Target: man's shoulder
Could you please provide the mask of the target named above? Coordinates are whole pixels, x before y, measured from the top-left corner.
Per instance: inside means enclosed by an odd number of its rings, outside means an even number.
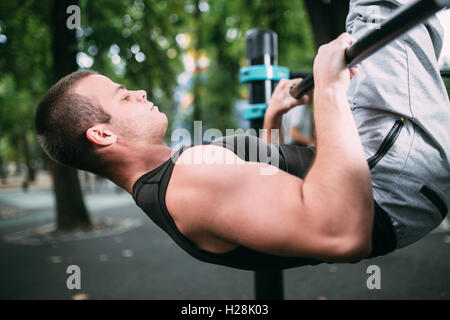
[[[223,178],[233,173],[234,169],[232,165],[244,162],[236,156],[233,152],[223,147],[215,145],[198,145],[185,149],[176,160],[169,184],[168,192],[174,197],[178,198],[179,196],[184,197],[188,194],[192,199],[209,191],[213,188],[218,189],[223,183]]]
[[[238,180],[237,179],[238,175],[235,170],[238,166],[231,165],[231,161],[239,162],[243,160],[237,159],[233,159],[234,153],[227,149],[219,146],[211,145],[201,145],[188,148],[180,155],[175,164],[168,186],[165,199],[168,210],[181,233],[200,246],[200,243],[196,236],[200,231],[202,240],[209,237],[206,228],[202,221],[215,216],[222,206],[219,202],[225,201],[228,198],[229,190],[237,187]],[[229,156],[229,165],[223,164]],[[218,201],[218,195],[221,195]]]
[[[248,183],[260,175],[276,175],[280,170],[276,167],[268,164],[250,161],[245,161],[229,149],[221,146],[209,144],[210,145],[200,145],[187,148],[178,158],[175,164],[169,184],[169,192],[173,195],[172,199],[181,197],[184,198],[188,194],[192,199],[203,198],[209,195],[213,197],[218,193],[222,193],[223,196],[231,191],[234,193],[244,181]]]
[[[237,164],[241,164],[246,161],[241,160],[234,152],[222,146],[210,144],[202,145],[193,146],[185,150],[179,157],[175,165],[179,170],[181,172],[185,172],[190,173],[194,172],[198,173],[213,170],[220,166]]]
[[[223,206],[220,202],[226,201],[228,193],[226,189],[230,181],[224,181],[224,173],[219,166],[223,166],[221,157],[226,155],[231,156],[228,149],[214,145],[199,145],[185,149],[176,160],[172,174],[169,181],[165,197],[165,201],[168,211],[180,233],[194,243],[197,247],[210,252],[219,253],[227,252],[236,248],[236,244],[217,238],[212,232],[208,221],[218,215],[221,211]]]

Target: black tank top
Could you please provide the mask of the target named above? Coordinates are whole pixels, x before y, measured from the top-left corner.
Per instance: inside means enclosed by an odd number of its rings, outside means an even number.
[[[260,270],[283,269],[307,265],[316,265],[322,262],[314,259],[294,257],[277,256],[258,252],[242,246],[223,254],[212,253],[199,248],[178,230],[166,206],[165,197],[168,184],[176,161],[181,153],[189,147],[183,147],[176,151],[172,157],[161,165],[140,177],[135,183],[133,187],[132,195],[137,205],[185,251],[193,257],[205,262],[246,270]],[[266,155],[270,156],[272,152],[279,152],[280,156],[279,168],[301,177],[305,175],[307,169],[312,161],[314,153],[312,149],[305,149],[302,159],[297,158],[298,163],[289,170],[289,166],[285,159],[287,153],[292,152],[291,146],[285,145],[274,151],[273,146],[265,143],[260,139],[250,136],[229,136],[215,140],[212,144],[220,145],[231,150],[238,156],[246,161],[256,159],[248,159],[250,145],[256,143],[258,148],[268,148]],[[243,154],[239,154],[236,146],[242,138],[245,146]],[[267,162],[260,158],[260,151],[256,162]]]

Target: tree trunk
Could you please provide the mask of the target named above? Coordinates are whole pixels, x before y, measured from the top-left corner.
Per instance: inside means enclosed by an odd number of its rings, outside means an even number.
[[[200,88],[201,84],[200,80],[201,70],[199,66],[199,61],[201,50],[203,45],[202,24],[202,16],[199,6],[200,0],[195,0],[194,22],[196,30],[195,31],[197,38],[195,46],[195,54],[194,52],[195,66],[194,80],[193,91],[194,101],[193,120],[198,121],[202,120],[202,114],[200,92]]]
[[[317,47],[329,42],[338,37],[341,33],[345,32],[345,25],[346,19],[349,9],[349,0],[330,0],[326,1],[322,0],[303,0],[309,16],[315,40]]]
[[[0,152],[0,182],[2,185],[6,185],[7,183],[7,168],[5,168],[5,164],[3,158],[3,157]],[[1,143],[1,138],[0,141]]]
[[[72,168],[62,166],[51,161],[50,165],[53,178],[53,183],[56,200],[57,220],[57,227],[58,231],[67,231],[79,229],[87,229],[91,227],[91,223],[89,215],[83,200],[78,175],[78,171]]]
[[[53,178],[53,184],[56,201],[57,227],[58,231],[66,231],[81,228],[87,228],[91,226],[90,218],[83,199],[77,170],[66,166],[62,166],[52,161],[50,165]],[[79,1],[67,0],[54,0],[52,9],[51,20],[52,42],[53,70],[53,77],[55,82],[62,77],[72,72],[77,70],[76,58],[77,44],[75,34],[75,30],[69,30],[66,25],[66,19],[70,16],[66,12],[68,6],[73,5],[77,5]]]
[[[21,138],[25,163],[27,170],[27,172],[25,178],[26,181],[24,183],[28,184],[30,182],[34,182],[35,180],[35,171],[32,165],[31,161],[29,144],[27,136],[25,131],[21,131],[20,136],[21,134]]]
[[[266,7],[266,14],[269,20],[268,23],[268,28],[273,31],[275,31],[278,35],[280,34],[279,25],[283,23],[285,23],[279,19],[280,15],[279,10],[282,9],[281,4],[277,4],[275,0],[269,0],[264,2],[264,3]]]

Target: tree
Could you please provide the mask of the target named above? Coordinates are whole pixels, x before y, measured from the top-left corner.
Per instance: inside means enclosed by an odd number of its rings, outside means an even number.
[[[85,229],[91,227],[91,223],[88,212],[84,203],[77,171],[78,170],[49,161],[52,174],[54,191],[56,199],[57,226],[59,231],[71,230],[80,228]],[[53,0],[51,16],[52,47],[53,66],[52,71],[54,82],[66,75],[78,69],[76,62],[77,43],[75,35],[75,30],[69,30],[66,25],[66,9],[71,5],[78,4],[72,0]]]
[[[237,122],[236,113],[233,107],[238,99],[245,99],[246,86],[240,84],[238,79],[239,69],[246,64],[245,53],[245,37],[248,30],[254,28],[268,28],[277,32],[279,41],[279,64],[288,67],[292,70],[310,68],[315,54],[315,49],[306,13],[301,2],[281,0],[276,1],[268,0],[230,1],[216,0],[214,1],[201,1],[197,4],[203,9],[201,17],[202,30],[209,30],[203,34],[202,46],[194,48],[196,52],[201,49],[209,60],[209,66],[202,74],[197,84],[200,88],[194,86],[195,96],[199,95],[201,100],[203,127],[217,128],[223,132],[227,128],[235,128]],[[191,31],[195,39],[196,25],[192,24]]]
[[[246,86],[239,83],[238,78],[239,68],[245,65],[245,33],[252,28],[273,28],[279,35],[279,64],[288,67],[292,70],[310,68],[315,54],[315,47],[302,1],[270,0],[231,1],[223,0],[122,0],[80,1],[81,17],[81,30],[67,30],[66,21],[70,14],[66,14],[67,7],[78,2],[28,0],[24,2],[0,1],[0,38],[6,33],[7,41],[0,40],[0,137],[2,144],[2,160],[30,163],[41,156],[34,147],[36,143],[33,121],[35,109],[40,99],[49,87],[62,76],[79,68],[93,69],[132,89],[146,89],[149,98],[169,117],[168,139],[170,134],[174,116],[177,112],[174,96],[178,76],[184,71],[183,58],[190,50],[199,52],[209,60],[209,65],[200,71],[195,91],[198,105],[201,101],[201,114],[196,117],[203,120],[204,128],[219,128],[223,133],[226,128],[235,128],[237,122],[234,106],[237,99],[245,99]],[[76,172],[63,167],[53,167],[55,191],[58,198],[58,225],[63,229],[72,224],[81,226],[88,225],[88,216],[81,198]],[[180,42],[181,37],[192,40],[185,46]],[[30,145],[26,153],[24,148],[26,139]]]
[[[34,180],[34,168],[32,164],[32,159],[35,155],[31,142],[33,135],[33,110],[35,106],[33,97],[40,95],[43,89],[45,80],[47,78],[48,56],[45,51],[48,47],[48,29],[42,21],[40,16],[35,13],[38,12],[42,17],[47,15],[46,7],[43,3],[28,1],[24,3],[18,3],[10,1],[0,2],[0,29],[7,35],[6,40],[0,44],[0,67],[2,71],[0,79],[0,100],[2,100],[0,107],[2,115],[0,119],[0,134],[3,138],[15,152],[16,156],[25,162],[27,169],[27,173],[25,177],[25,184]]]
[[[346,30],[345,25],[346,19],[349,9],[349,0],[331,0],[327,1],[321,0],[304,0],[305,5],[309,15],[314,35],[315,41],[317,47],[329,42],[337,37]]]
[[[193,120],[198,121],[203,119],[202,114],[202,109],[200,89],[201,83],[201,69],[199,64],[202,50],[204,45],[203,40],[203,30],[204,26],[203,22],[202,11],[200,7],[200,0],[194,0],[194,9],[193,20],[194,30],[193,32],[195,40],[195,44],[194,59],[195,63],[194,82],[193,90],[194,102]]]
[[[27,1],[23,3],[18,3],[11,1],[0,2],[0,27],[7,36],[7,41],[0,45],[0,67],[2,71],[0,78],[0,135],[14,151],[21,146],[23,156],[19,160],[25,162],[31,168],[31,159],[42,156],[31,148],[29,141],[36,141],[34,130],[34,112],[39,100],[48,88],[52,84],[61,77],[77,69],[75,55],[77,48],[77,43],[73,31],[68,30],[66,26],[66,8],[74,2],[66,1]],[[90,226],[90,220],[82,198],[77,171],[50,162],[54,185],[54,191],[56,198],[56,213],[58,230],[64,230]],[[32,178],[32,170],[28,169],[28,179]]]

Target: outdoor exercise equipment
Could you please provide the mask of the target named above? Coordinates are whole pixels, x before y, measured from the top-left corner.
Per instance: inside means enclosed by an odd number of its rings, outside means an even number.
[[[277,66],[278,62],[278,40],[277,35],[274,31],[266,29],[252,29],[247,32],[246,41],[246,56],[248,66],[244,67],[240,70],[240,79],[241,83],[248,83],[249,97],[249,106],[243,110],[244,119],[250,120],[251,127],[255,129],[262,128],[262,122],[268,102],[276,85],[279,80],[289,78],[289,68]]]
[[[249,104],[244,110],[243,114],[244,118],[250,121],[250,127],[257,130],[262,128],[266,108],[277,82],[284,79],[300,77],[305,79],[290,91],[292,96],[298,98],[312,90],[314,86],[314,81],[312,73],[296,72],[290,73],[288,68],[278,66],[278,53],[277,34],[271,30],[265,29],[252,29],[247,32],[246,39],[246,48],[247,66],[241,69],[239,75],[241,83],[247,83],[249,90]],[[379,29],[375,29],[361,38],[352,46],[346,50],[346,60],[349,67],[354,66],[393,40],[445,7],[450,7],[450,0],[419,0],[401,9],[381,25]],[[282,270],[272,270],[268,271],[256,271],[254,276],[255,282],[255,296],[256,300],[271,299],[283,299],[283,275]],[[448,76],[448,71],[443,71],[442,76]]]
[[[311,72],[312,71],[292,71],[290,72],[289,73],[289,78],[292,79],[301,78],[303,79],[308,76]],[[444,69],[440,71],[440,73],[442,78],[450,78],[450,69]]]
[[[246,54],[248,66],[242,69],[240,73],[240,78],[242,82],[247,82],[249,86],[249,105],[244,111],[244,118],[250,121],[250,127],[258,132],[263,126],[263,121],[266,108],[276,84],[280,79],[289,77],[289,72],[287,68],[277,67],[278,51],[277,34],[271,30],[263,29],[252,29],[247,32],[246,41]],[[281,270],[275,270],[271,271],[256,271],[254,275],[255,287],[255,300],[279,300],[283,299],[283,275]]]

